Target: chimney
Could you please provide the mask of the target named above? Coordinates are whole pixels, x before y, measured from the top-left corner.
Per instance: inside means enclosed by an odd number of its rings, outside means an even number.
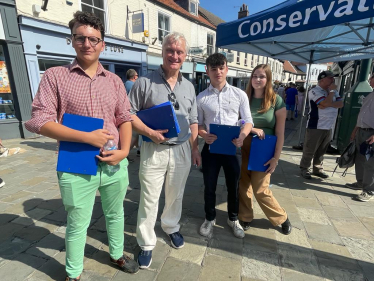
[[[238,19],[243,18],[249,16],[248,6],[244,4],[243,4],[238,13]]]

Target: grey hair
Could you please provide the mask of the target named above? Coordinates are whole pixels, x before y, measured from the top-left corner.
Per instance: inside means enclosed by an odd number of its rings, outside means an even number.
[[[127,80],[129,80],[133,78],[137,75],[137,72],[133,69],[129,69],[126,73]]]
[[[171,32],[173,33],[169,33],[163,40],[162,45],[162,49],[163,51],[166,46],[166,44],[170,42],[172,43],[177,42],[181,43],[181,41],[182,39],[185,43],[185,47],[186,55],[188,55],[189,51],[189,45],[185,37],[182,33],[176,32]]]

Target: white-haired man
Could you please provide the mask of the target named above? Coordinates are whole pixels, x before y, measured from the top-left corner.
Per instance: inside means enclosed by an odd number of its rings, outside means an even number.
[[[158,70],[138,79],[131,90],[130,101],[132,107],[133,127],[139,134],[149,137],[153,142],[142,142],[139,175],[141,187],[141,192],[137,223],[137,241],[141,249],[138,258],[139,268],[148,268],[152,261],[152,251],[156,244],[157,240],[154,228],[157,216],[159,199],[162,188],[165,181],[165,204],[161,220],[161,227],[170,238],[172,246],[177,249],[184,246],[184,238],[179,232],[180,227],[179,222],[181,216],[183,195],[186,182],[191,166],[191,147],[192,149],[192,163],[199,166],[201,161],[197,141],[198,126],[195,90],[192,84],[181,75],[180,69],[187,55],[188,49],[186,40],[183,34],[174,32],[168,35],[163,39],[162,51],[163,63]],[[178,137],[169,139],[163,135],[168,130],[153,130],[146,126],[134,113],[165,102],[170,100],[176,112],[181,131]]]

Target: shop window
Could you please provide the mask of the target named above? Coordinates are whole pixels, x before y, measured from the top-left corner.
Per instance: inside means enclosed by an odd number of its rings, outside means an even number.
[[[0,122],[4,119],[11,119],[15,118],[15,114],[13,100],[13,96],[11,90],[10,83],[8,75],[8,70],[3,48],[0,44]]]
[[[196,2],[194,1],[190,1],[189,9],[191,14],[193,14],[197,16],[198,14],[198,7]]]
[[[158,15],[158,39],[160,44],[162,44],[163,40],[170,32],[170,17],[164,14],[160,13]]]
[[[209,57],[212,53],[213,55],[213,45],[214,37],[213,35],[208,33],[207,36],[207,54]]]
[[[40,59],[38,60],[39,68],[40,72],[44,72],[48,69],[52,67],[67,65],[71,63],[71,61],[63,60],[52,60],[44,59]]]
[[[87,12],[93,13],[101,19],[101,20],[105,27],[106,25],[106,16],[105,11],[104,0],[81,0],[81,7],[82,11]]]

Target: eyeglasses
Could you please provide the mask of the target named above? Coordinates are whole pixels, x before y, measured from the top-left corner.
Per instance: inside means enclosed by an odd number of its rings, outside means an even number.
[[[179,110],[179,104],[174,93],[170,93],[169,95],[168,93],[168,98],[170,102],[171,102],[174,107],[175,110]]]
[[[97,37],[93,36],[85,36],[81,35],[73,34],[74,40],[75,40],[77,44],[84,44],[86,40],[87,37],[91,46],[94,47],[99,44],[99,43],[103,41],[103,40]]]

